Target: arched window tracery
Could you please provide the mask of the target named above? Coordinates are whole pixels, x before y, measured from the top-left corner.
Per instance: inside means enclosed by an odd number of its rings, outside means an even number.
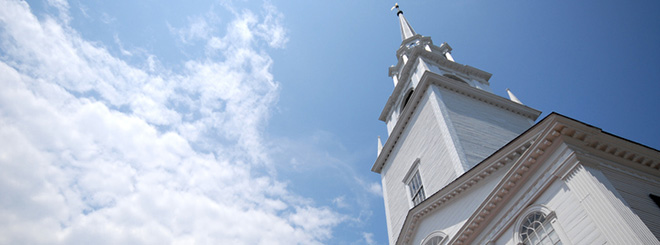
[[[430,234],[424,239],[422,240],[421,245],[441,245],[444,241],[447,236],[444,232],[440,231],[435,231]]]
[[[525,217],[521,225],[520,230],[520,238],[523,244],[528,245],[547,244],[558,245],[562,244],[560,239],[552,225],[550,221],[545,214],[539,211],[535,211]]]

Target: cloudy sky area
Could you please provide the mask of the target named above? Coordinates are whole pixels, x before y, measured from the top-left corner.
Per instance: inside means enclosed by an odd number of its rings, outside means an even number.
[[[235,8],[229,3],[215,4],[228,15],[222,19],[213,12],[187,18],[183,25],[163,22],[163,27],[169,28],[171,41],[185,53],[188,45],[203,46],[203,50],[188,59],[181,59],[176,70],[163,66],[159,57],[140,47],[124,46],[120,33],[114,33],[113,43],[92,42],[76,29],[75,21],[113,23],[118,17],[78,2],[75,7],[64,1],[51,1],[32,4],[16,1],[3,1],[0,12],[2,26],[1,103],[0,139],[1,158],[0,188],[2,209],[0,213],[0,244],[67,243],[106,243],[110,244],[151,243],[273,244],[317,243],[332,238],[332,229],[340,223],[358,222],[329,206],[290,192],[286,182],[277,178],[269,150],[273,145],[264,142],[263,130],[278,97],[279,87],[270,71],[273,61],[264,49],[285,47],[287,38],[281,15],[274,6],[266,2],[256,9]],[[340,197],[338,204],[347,205]]]
[[[0,0],[0,244],[166,244],[170,243],[243,244],[387,244],[379,176],[369,171],[376,156],[376,135],[386,138],[385,124],[376,120],[393,87],[386,72],[401,41],[396,16],[388,10],[394,3],[378,1],[196,1],[166,4],[159,1],[132,1]],[[416,32],[432,37],[436,44],[449,41],[457,61],[493,73],[490,86],[501,96],[510,87],[525,104],[548,113],[555,111],[652,147],[660,147],[658,123],[660,80],[660,19],[655,12],[659,4],[654,1],[621,4],[616,2],[573,3],[569,1],[484,3],[469,1],[400,2]]]

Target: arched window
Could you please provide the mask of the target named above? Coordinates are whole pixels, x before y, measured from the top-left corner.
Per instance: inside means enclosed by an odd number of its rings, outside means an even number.
[[[403,111],[403,110],[409,101],[413,93],[413,89],[410,89],[406,94],[403,99],[402,102],[401,107],[401,111]]]
[[[541,212],[537,211],[530,214],[524,219],[522,224],[520,228],[520,233],[521,239],[523,244],[527,245],[548,244],[556,245],[557,244],[562,244],[549,219],[546,219],[546,215]]]
[[[441,231],[434,231],[425,238],[422,240],[421,245],[440,245],[444,241],[447,236],[446,234]]]
[[[535,205],[528,208],[526,212],[523,212],[516,223],[515,239],[517,240],[516,244],[533,245],[546,245],[544,244],[559,245],[563,244],[560,237],[563,238],[560,227],[555,227],[552,225],[556,225],[556,214],[542,205]]]

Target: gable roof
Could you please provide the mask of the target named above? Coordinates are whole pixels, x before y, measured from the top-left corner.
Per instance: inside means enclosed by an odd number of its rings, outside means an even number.
[[[546,156],[554,150],[551,146],[556,142],[569,141],[609,155],[617,158],[630,167],[660,176],[660,151],[622,138],[603,131],[599,128],[589,125],[553,112],[535,125],[449,184],[409,211],[396,243],[401,244],[408,244],[415,233],[416,226],[426,215],[436,208],[441,208],[443,204],[464,192],[483,178],[500,169],[508,169],[504,176],[495,187],[463,225],[456,234],[451,237],[450,244],[469,244],[484,229],[488,220],[492,219],[503,203],[509,202],[517,188],[526,181],[538,166],[537,161]]]

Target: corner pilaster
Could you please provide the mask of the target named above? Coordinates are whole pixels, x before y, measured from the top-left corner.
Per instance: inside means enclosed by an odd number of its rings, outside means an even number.
[[[608,241],[614,244],[659,244],[658,241],[638,216],[635,215],[604,174],[596,166],[583,157],[577,157],[581,161],[570,174],[566,176],[565,182],[570,189],[579,199],[580,203]]]

